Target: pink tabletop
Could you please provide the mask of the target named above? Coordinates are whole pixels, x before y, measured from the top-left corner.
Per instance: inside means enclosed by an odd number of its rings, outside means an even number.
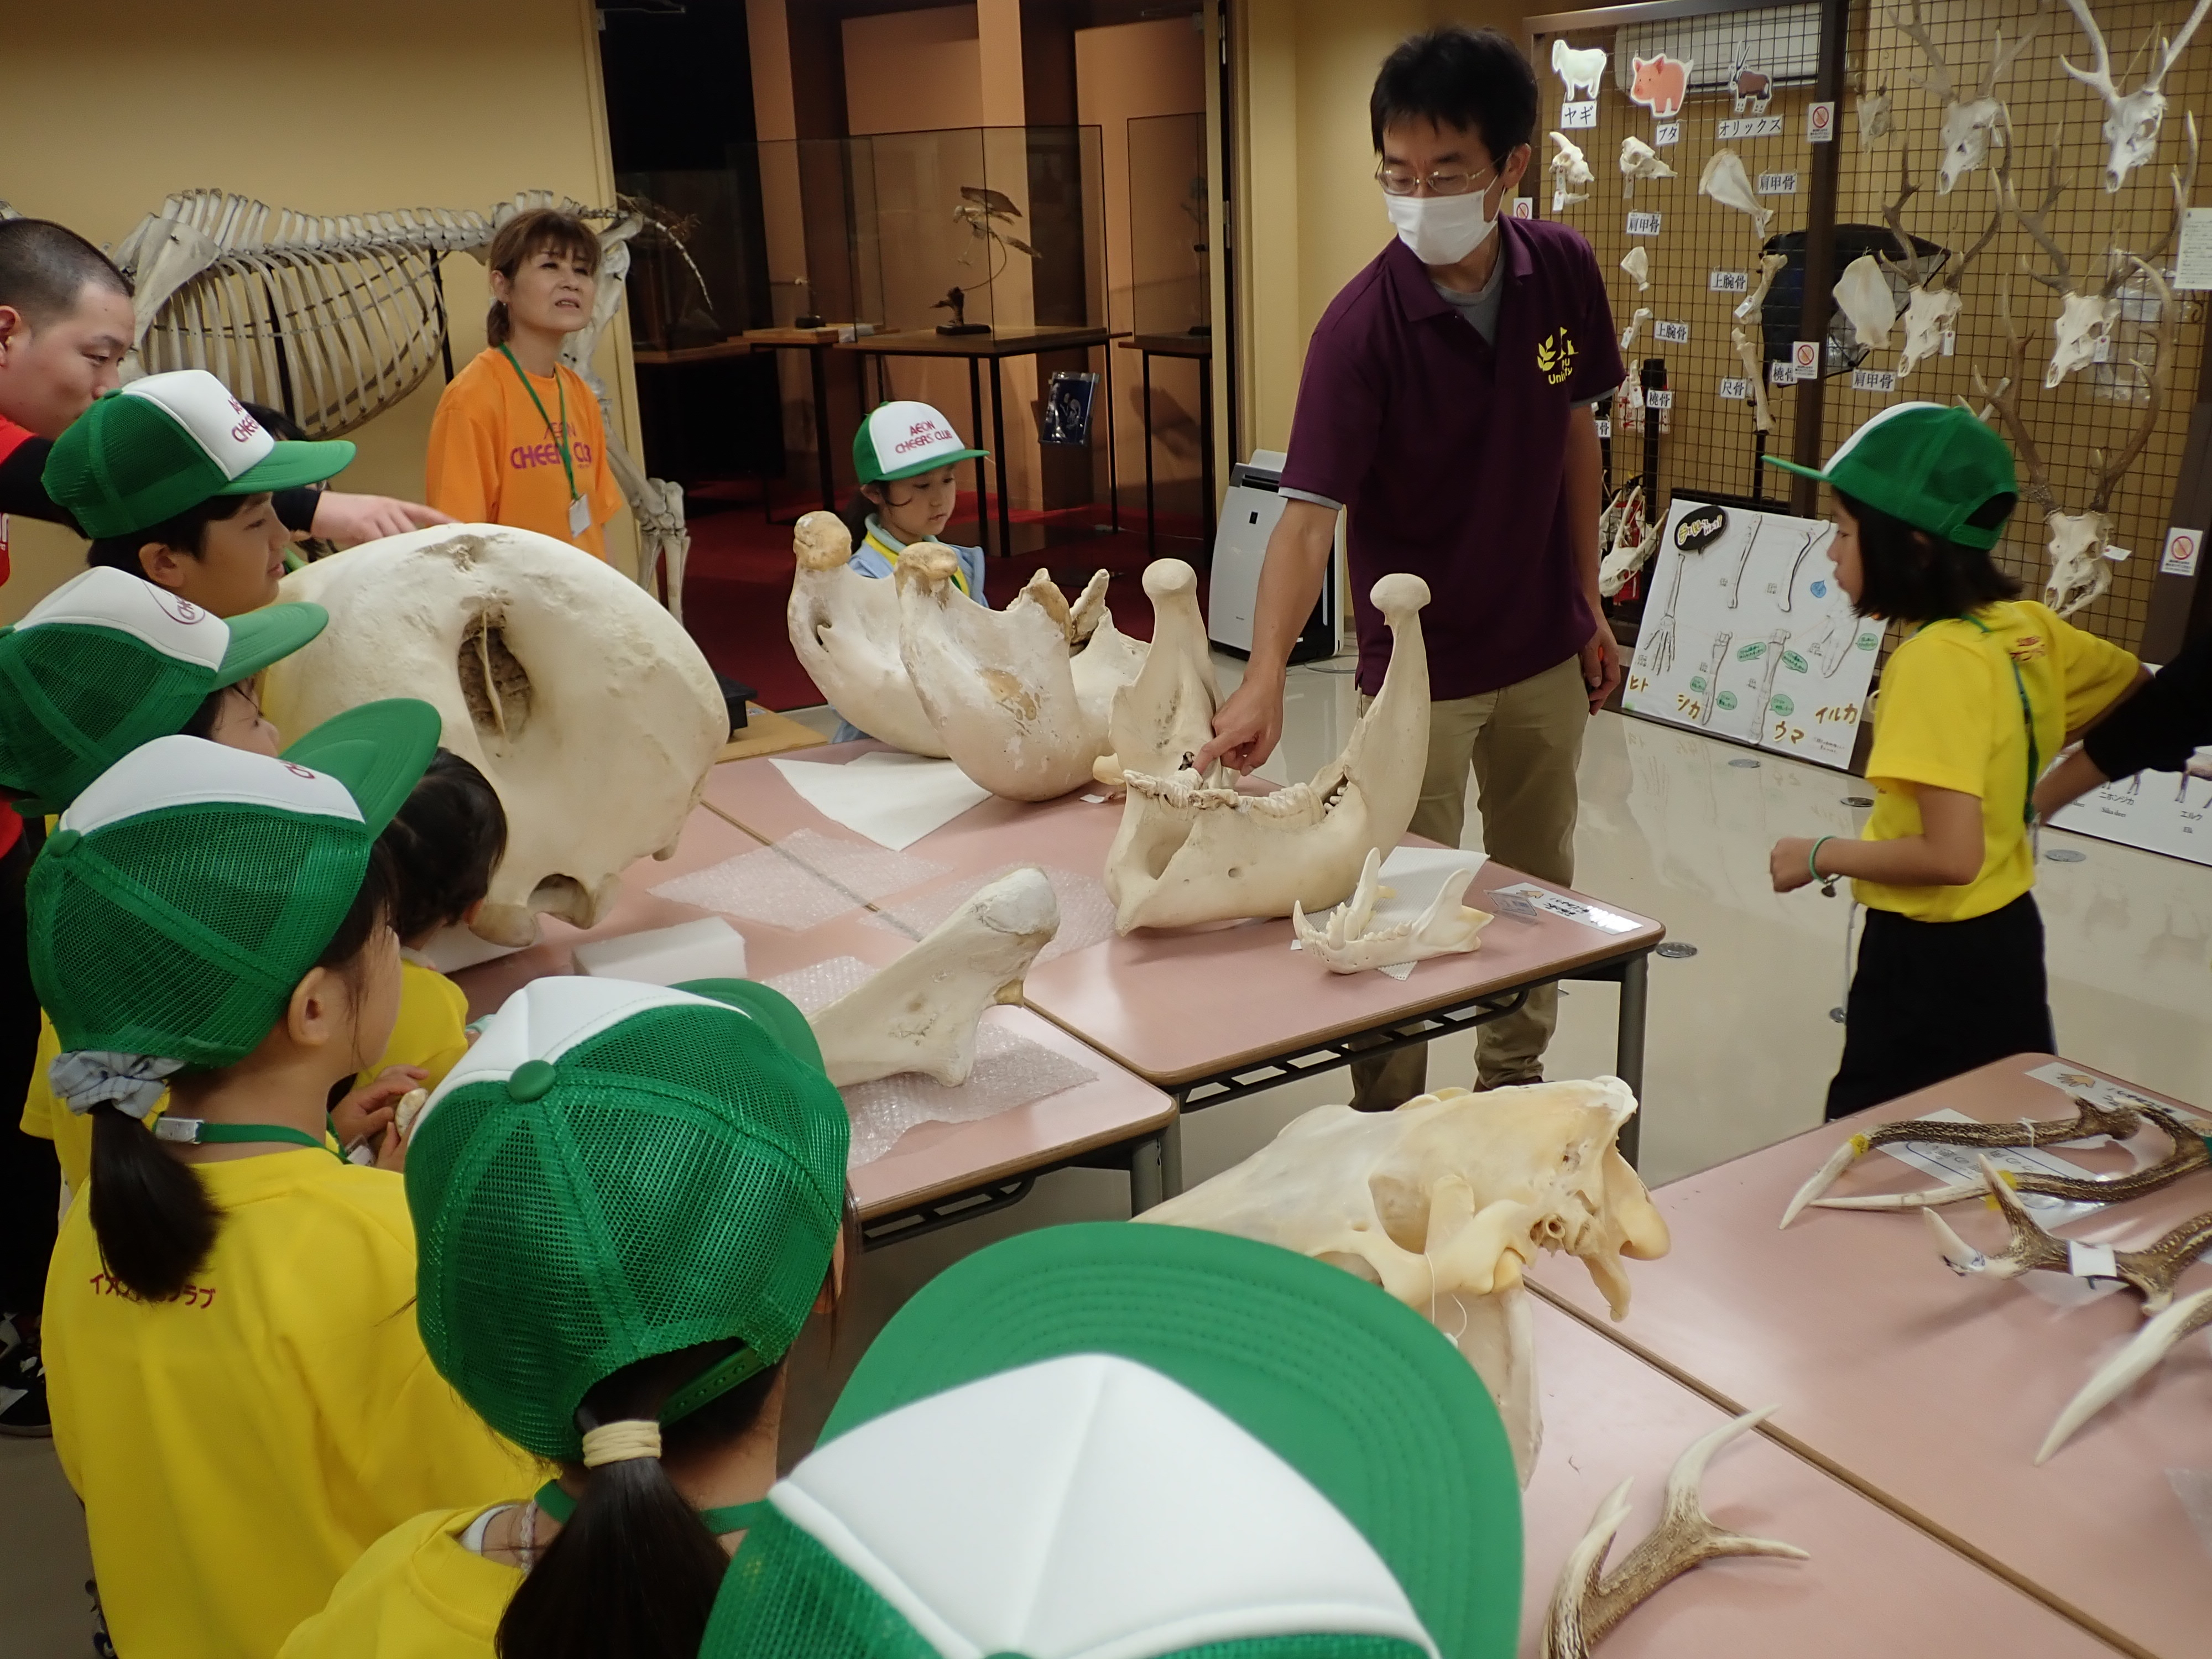
[[[1377,972],[1332,975],[1289,949],[1292,929],[1287,919],[1180,932],[1142,931],[1061,956],[1035,969],[1024,985],[1026,1005],[1151,1082],[1170,1088],[1240,1065],[1655,945],[1665,935],[1662,924],[1621,911],[1638,925],[1620,934],[1547,914],[1530,922],[1506,915],[1485,930],[1479,951],[1421,962],[1403,982]],[[1096,805],[1073,795],[1036,806],[993,797],[907,849],[955,868],[955,880],[1025,860],[1097,877],[1121,819],[1120,802]],[[803,829],[848,835],[810,807],[770,762],[755,759],[716,767],[705,797],[708,805],[767,840]],[[1528,878],[1492,862],[1474,879],[1469,899]],[[836,763],[873,745],[848,744],[811,751],[804,763]]]
[[[1082,1063],[1096,1074],[1091,1081],[994,1117],[967,1123],[925,1123],[907,1131],[888,1153],[853,1173],[852,1187],[864,1218],[896,1212],[1158,1131],[1176,1115],[1172,1099],[1024,1008],[989,1009],[983,1018]],[[757,848],[760,842],[703,807],[694,812],[671,860],[641,860],[626,873],[622,895],[599,926],[586,932],[547,918],[538,946],[453,975],[469,995],[472,1018],[493,1012],[515,989],[538,976],[572,974],[576,944],[696,921],[715,913],[654,896],[648,890],[674,878]],[[763,981],[834,957],[848,955],[882,967],[912,946],[901,933],[867,924],[859,910],[797,933],[753,921],[722,917],[745,939],[749,975]]]
[[[1702,1488],[1708,1513],[1723,1527],[1796,1544],[1811,1553],[1804,1563],[1761,1558],[1714,1561],[1677,1580],[1631,1614],[1602,1646],[1603,1659],[1863,1658],[1877,1655],[2012,1655],[2045,1659],[2085,1659],[2112,1651],[2089,1634],[1802,1459],[1754,1432],[1722,1449],[1709,1466]],[[1534,1659],[1557,1572],[1606,1496],[1620,1480],[1633,1477],[1631,1516],[1611,1550],[1614,1565],[1656,1522],[1667,1473],[1683,1448],[1726,1421],[1729,1413],[1554,1308],[1536,1304],[1534,1319],[1545,1443],[1523,1504],[1525,1564],[1521,1654]],[[1649,1279],[1656,1265],[1631,1268]]]
[[[2039,1469],[2031,1460],[2058,1413],[2099,1364],[2141,1325],[2138,1298],[2124,1291],[2063,1310],[2023,1283],[1954,1277],[1917,1214],[1808,1209],[1784,1232],[1776,1228],[1788,1200],[1851,1128],[1949,1108],[1981,1121],[2063,1117],[2074,1109],[2059,1090],[2025,1075],[2052,1057],[2020,1055],[1658,1189],[1655,1195],[1674,1232],[1669,1257],[1632,1268],[1635,1298],[1628,1320],[1613,1327],[1580,1265],[1548,1260],[1537,1273],[1539,1291],[1582,1313],[1607,1336],[1729,1401],[1780,1404],[1771,1425],[1812,1457],[2132,1653],[2203,1654],[2212,1619],[2212,1563],[2167,1479],[2167,1471],[2212,1469],[2212,1373],[2201,1338],[2192,1340]],[[2065,1229],[2068,1235],[2136,1244],[2212,1206],[2212,1174],[2198,1172],[2160,1193]],[[1934,1180],[1876,1151],[1846,1172],[1833,1191],[1861,1193],[1931,1186]],[[1967,1203],[1948,1207],[1945,1218],[1972,1245],[1996,1249],[2005,1236],[1992,1210]],[[2060,1149],[2057,1155],[2103,1173],[2132,1167],[2125,1151]],[[2199,1265],[2183,1281],[2184,1293],[2212,1282],[2212,1268]],[[2155,1130],[2147,1132],[2154,1157],[2165,1150]]]

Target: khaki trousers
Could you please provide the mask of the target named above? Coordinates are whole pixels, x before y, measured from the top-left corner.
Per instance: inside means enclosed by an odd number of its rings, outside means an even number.
[[[1431,703],[1428,753],[1420,796],[1410,830],[1453,848],[1462,843],[1468,772],[1475,777],[1486,852],[1498,861],[1547,884],[1571,884],[1577,807],[1577,767],[1590,714],[1578,658],[1571,658],[1550,670],[1487,694]],[[1521,1011],[1478,1028],[1476,1064],[1478,1085],[1486,1088],[1540,1081],[1542,1056],[1557,1022],[1557,987],[1533,990]],[[1426,1091],[1427,1048],[1424,1043],[1352,1065],[1355,1109],[1385,1111]]]

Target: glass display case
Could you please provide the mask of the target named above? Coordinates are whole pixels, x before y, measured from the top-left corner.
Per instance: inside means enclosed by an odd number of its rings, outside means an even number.
[[[1203,113],[1134,118],[1127,121],[1130,279],[1133,329],[1139,335],[1210,333],[1210,253],[1208,228],[1208,184]]]

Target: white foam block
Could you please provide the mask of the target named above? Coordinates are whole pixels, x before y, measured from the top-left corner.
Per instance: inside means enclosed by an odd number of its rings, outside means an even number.
[[[742,935],[719,917],[709,917],[680,925],[578,945],[573,955],[579,973],[665,987],[694,980],[746,977],[745,942]]]

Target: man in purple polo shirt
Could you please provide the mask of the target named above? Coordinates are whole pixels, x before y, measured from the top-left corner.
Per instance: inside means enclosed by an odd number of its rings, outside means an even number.
[[[1620,679],[1620,653],[1597,596],[1601,462],[1594,412],[1624,377],[1602,280],[1588,243],[1565,226],[1501,216],[1528,166],[1538,99],[1534,73],[1516,47],[1498,32],[1449,27],[1408,39],[1383,62],[1370,101],[1378,177],[1398,237],[1336,296],[1310,340],[1282,483],[1289,501],[1266,551],[1247,676],[1215,718],[1215,738],[1197,759],[1250,771],[1270,755],[1280,735],[1286,658],[1328,576],[1337,510],[1346,507],[1363,705],[1381,686],[1389,635],[1366,593],[1381,574],[1407,570],[1426,580],[1434,599],[1423,617],[1432,690],[1430,750],[1413,830],[1451,846],[1460,843],[1469,768],[1477,781],[1486,849],[1503,863],[1555,884],[1572,881],[1577,760],[1586,725]],[[1517,1013],[1480,1028],[1477,1071],[1482,1087],[1537,1081],[1556,1016],[1556,991],[1545,988]],[[1386,1110],[1425,1087],[1426,1050],[1417,1048],[1354,1066],[1355,1106]]]

